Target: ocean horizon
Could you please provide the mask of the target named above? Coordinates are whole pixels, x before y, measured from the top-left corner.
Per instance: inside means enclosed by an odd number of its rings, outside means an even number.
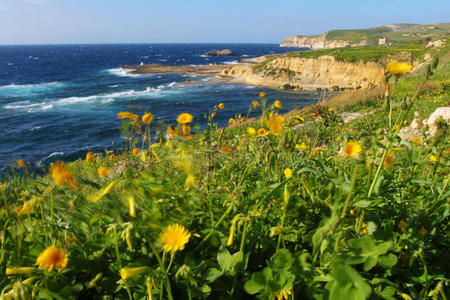
[[[147,110],[156,116],[154,124],[174,124],[178,113],[188,112],[194,115],[194,123],[202,128],[205,124],[204,115],[221,101],[226,107],[218,113],[215,120],[221,126],[225,126],[230,118],[239,113],[246,114],[252,101],[258,98],[259,92],[265,91],[270,102],[278,99],[283,102],[283,112],[308,105],[317,101],[321,95],[316,92],[291,92],[233,83],[218,83],[205,76],[174,74],[131,75],[120,67],[124,65],[137,65],[154,63],[172,65],[236,64],[238,59],[287,52],[298,48],[281,48],[278,44],[206,43],[161,43],[139,44],[74,44],[52,45],[0,45],[0,151],[0,174],[4,174],[17,159],[23,159],[34,169],[47,168],[50,163],[57,160],[71,161],[84,156],[87,151],[101,152],[107,149],[120,148],[123,142],[120,136],[121,121],[116,116],[121,110],[142,114]],[[207,57],[202,54],[213,49],[230,49],[241,56]],[[255,111],[249,116],[257,116]]]

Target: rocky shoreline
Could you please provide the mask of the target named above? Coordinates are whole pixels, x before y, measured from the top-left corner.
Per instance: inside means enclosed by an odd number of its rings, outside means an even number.
[[[123,66],[122,69],[128,69],[130,74],[182,74],[200,76],[211,76],[210,82],[231,82],[297,91],[302,90],[331,91],[337,91],[361,89],[379,85],[384,75],[384,66],[374,62],[362,62],[354,63],[339,61],[330,56],[323,56],[315,58],[288,57],[284,55],[268,55],[259,57],[239,60],[237,65],[203,65],[199,66],[185,65],[178,65],[147,64],[138,66]]]

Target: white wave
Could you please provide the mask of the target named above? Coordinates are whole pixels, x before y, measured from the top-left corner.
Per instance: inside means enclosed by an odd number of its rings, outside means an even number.
[[[37,162],[36,164],[38,167],[42,167],[43,166],[43,162],[48,159],[54,156],[60,156],[64,155],[64,152],[54,152],[49,155],[43,158],[38,161]]]
[[[117,84],[115,85],[111,85],[108,87],[114,88],[120,86]]]
[[[153,97],[159,97],[163,96],[162,92],[176,85],[176,82],[172,82],[166,85],[161,85],[155,88],[153,87],[148,87],[144,90],[139,91],[131,90],[116,92],[112,93],[77,97],[78,96],[69,97],[46,102],[31,103],[28,101],[24,101],[12,103],[3,106],[4,109],[11,110],[25,110],[28,112],[32,112],[52,109],[56,106],[64,106],[82,103],[108,103],[118,99],[131,99]],[[177,91],[171,90],[172,93]]]
[[[235,65],[239,64],[237,60],[233,60],[235,61],[230,61],[224,62],[221,64],[233,65]]]
[[[33,131],[41,129],[41,126],[35,126],[37,127],[33,127],[28,130]]]
[[[65,86],[66,84],[62,82],[45,82],[47,83],[31,84],[12,84],[8,85],[0,86],[0,95],[7,96],[19,96],[32,95],[38,93],[42,93],[47,92],[50,90],[60,88]]]
[[[245,54],[241,56],[245,57],[249,57],[251,55]]]
[[[136,77],[140,75],[135,74],[131,74],[129,73],[136,70],[134,69],[127,69],[119,68],[115,68],[113,69],[109,69],[107,70],[108,72],[118,76]]]

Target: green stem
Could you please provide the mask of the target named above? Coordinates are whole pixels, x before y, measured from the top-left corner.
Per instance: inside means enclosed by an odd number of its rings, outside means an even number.
[[[118,243],[117,232],[116,227],[115,225],[113,230],[114,236],[114,241],[116,257],[120,268],[122,267],[120,256],[119,248]]]
[[[229,206],[228,208],[217,222],[215,223],[210,231],[202,240],[197,246],[194,250],[195,253],[208,239],[209,239],[213,232],[215,228],[217,228],[227,215],[231,212],[232,208],[232,206]]]
[[[352,176],[350,189],[347,195],[345,203],[341,213],[340,219],[342,220],[345,216],[347,212],[348,207],[351,197],[355,185],[358,166],[357,164],[356,164],[353,171],[353,175]]]
[[[171,300],[173,300],[173,298],[171,290],[171,286],[169,278],[167,272],[165,272],[164,262],[165,258],[165,251],[163,252],[163,256],[162,261],[159,255],[149,240],[149,245],[158,262],[163,273],[164,277],[166,280],[166,290],[168,294],[168,298]],[[164,284],[163,285],[163,280],[161,280],[160,293],[160,299],[162,299],[163,290]]]

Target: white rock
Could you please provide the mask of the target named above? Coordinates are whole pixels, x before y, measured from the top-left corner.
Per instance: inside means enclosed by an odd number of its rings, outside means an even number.
[[[413,129],[417,129],[420,128],[420,127],[422,123],[419,117],[419,113],[417,110],[415,113],[415,118],[411,123],[410,127]]]
[[[450,107],[439,107],[432,113],[428,119],[427,123],[430,129],[430,132],[433,137],[437,132],[438,128],[437,121],[441,120],[442,119],[448,123],[450,119]]]

